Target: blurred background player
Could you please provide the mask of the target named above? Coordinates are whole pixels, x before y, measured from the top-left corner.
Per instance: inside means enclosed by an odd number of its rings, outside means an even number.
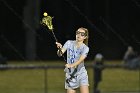
[[[93,67],[94,65],[94,70],[93,68],[94,72],[93,70],[94,74],[93,72],[94,78],[94,84],[93,89],[94,87],[94,93],[100,93],[99,89],[98,88],[99,83],[102,79],[102,71],[104,67],[103,66],[104,62],[103,57],[103,55],[99,53],[95,55],[94,61],[93,65],[94,63]]]
[[[140,56],[138,56],[138,55],[134,50],[132,46],[128,46],[127,51],[125,53],[123,60],[125,67],[131,69],[136,69],[140,67]]]

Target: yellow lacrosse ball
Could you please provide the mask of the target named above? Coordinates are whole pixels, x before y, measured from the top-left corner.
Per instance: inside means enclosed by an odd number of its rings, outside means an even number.
[[[48,15],[45,11],[43,15],[46,16]]]

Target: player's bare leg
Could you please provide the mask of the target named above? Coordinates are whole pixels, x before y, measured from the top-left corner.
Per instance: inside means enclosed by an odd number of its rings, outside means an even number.
[[[76,90],[71,89],[67,89],[67,93],[76,93]]]
[[[87,85],[83,86],[80,86],[80,93],[89,93],[89,89]]]

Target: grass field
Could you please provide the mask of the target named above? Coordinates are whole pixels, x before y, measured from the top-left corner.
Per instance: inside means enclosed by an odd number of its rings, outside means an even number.
[[[64,84],[64,73],[63,69],[46,69],[48,70],[42,69],[7,69],[5,70],[1,70],[0,73],[0,93],[65,93]],[[129,92],[138,91],[136,92],[140,91],[140,71],[132,70],[128,70],[120,68],[105,68],[103,72],[103,79],[99,86],[101,93],[110,93],[114,91],[127,91]],[[38,65],[56,65],[54,66],[64,65],[64,63],[62,62],[9,62],[9,64],[22,65],[27,65],[31,64]],[[93,72],[92,68],[87,68],[89,76],[90,88],[90,93],[94,93],[92,92],[93,88]],[[88,62],[88,64],[91,64],[91,62]]]

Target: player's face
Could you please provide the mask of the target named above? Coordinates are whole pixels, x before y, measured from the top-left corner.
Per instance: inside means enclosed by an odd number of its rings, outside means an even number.
[[[84,41],[85,38],[86,40],[86,34],[84,30],[79,28],[76,32],[76,40],[79,41]]]

